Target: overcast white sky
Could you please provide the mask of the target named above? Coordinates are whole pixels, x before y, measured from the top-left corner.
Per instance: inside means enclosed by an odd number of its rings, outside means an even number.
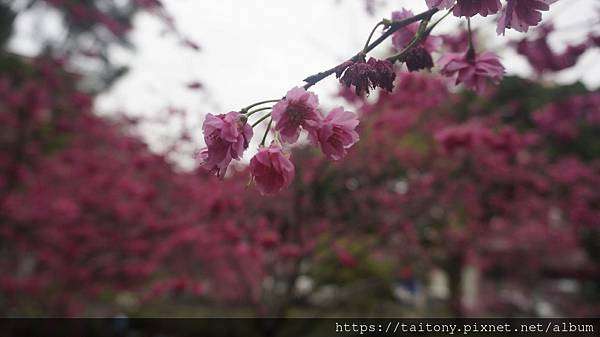
[[[113,54],[115,59],[130,66],[131,70],[116,86],[97,100],[99,110],[106,113],[117,110],[143,115],[153,114],[169,105],[188,110],[190,122],[198,132],[193,135],[201,143],[200,125],[205,113],[235,110],[259,100],[280,97],[291,87],[301,84],[304,77],[341,62],[361,48],[373,24],[383,17],[389,17],[389,13],[404,6],[417,12],[426,9],[425,0],[390,0],[371,17],[364,11],[364,0],[164,0],[167,9],[174,17],[180,31],[202,45],[203,51],[198,53],[180,47],[175,39],[161,36],[161,24],[150,15],[141,15],[136,19],[132,39],[137,48],[134,53],[116,49]],[[567,26],[598,18],[600,0],[561,0],[544,16],[555,18],[558,26]],[[599,51],[587,53],[578,68],[559,75],[561,81],[568,82],[581,77],[588,86],[600,87]],[[503,38],[494,37],[492,19],[476,17],[474,25],[484,27],[489,34],[490,49],[501,45],[506,40],[522,34],[508,34]],[[522,58],[500,50],[509,73],[528,74],[528,68]],[[337,102],[331,97],[336,85],[332,78],[314,88],[324,105],[332,106]],[[552,41],[558,49],[568,40],[582,39],[581,30],[569,29]],[[14,48],[25,53],[32,52],[25,42],[28,36],[25,32],[15,39]],[[188,90],[184,84],[196,80],[203,82],[206,87],[206,93]],[[453,29],[459,19],[450,16],[441,28],[442,31]],[[27,18],[23,18],[20,27],[27,27]]]

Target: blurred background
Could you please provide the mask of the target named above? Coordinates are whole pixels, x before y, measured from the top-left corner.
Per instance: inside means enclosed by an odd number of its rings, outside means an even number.
[[[0,0],[0,312],[3,316],[260,317],[564,317],[596,317],[600,312],[600,70],[600,4],[593,0],[558,1],[544,17],[546,23],[524,34],[511,32],[498,38],[493,17],[473,19],[478,49],[500,53],[507,71],[504,81],[481,96],[464,90],[433,71],[409,72],[399,66],[395,91],[356,98],[331,78],[314,87],[324,107],[343,105],[361,115],[360,142],[339,162],[329,161],[314,149],[300,144],[292,153],[297,175],[293,185],[276,197],[261,197],[250,184],[244,161],[232,168],[224,182],[197,168],[195,154],[204,145],[200,127],[206,113],[223,113],[283,94],[307,76],[337,64],[360,50],[373,24],[405,6],[417,13],[427,8],[424,1],[329,0],[325,1],[69,0]],[[447,52],[466,50],[465,21],[451,16],[435,32]],[[390,42],[374,51],[379,57],[393,54]],[[250,159],[256,144],[244,156]]]

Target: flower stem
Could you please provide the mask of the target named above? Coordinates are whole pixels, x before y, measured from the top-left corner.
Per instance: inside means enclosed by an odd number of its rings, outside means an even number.
[[[366,54],[366,51],[374,34],[378,27],[385,24],[382,20],[375,25],[370,33],[370,34],[364,46],[363,50]]]
[[[428,29],[430,31],[442,21],[453,12],[455,5],[448,10],[446,14],[445,14],[439,19],[432,24]]]
[[[269,122],[266,130],[263,136],[262,140],[260,144],[260,146],[264,146],[264,145],[266,141],[267,136],[271,128],[271,126],[273,121],[272,117]]]
[[[474,61],[475,57],[475,51],[473,42],[471,24],[470,17],[467,17],[468,37],[468,48],[466,56],[466,59],[471,62]]]
[[[271,107],[264,107],[262,108],[261,108],[251,111],[246,114],[246,117],[249,117],[257,112],[268,110],[270,110],[273,108]]]
[[[268,103],[275,103],[280,101],[280,99],[270,99],[272,100],[267,100],[258,102],[250,105],[242,109],[241,108],[241,113],[246,113],[252,108],[256,106],[257,106]]]
[[[271,116],[271,113],[268,114],[262,117],[250,126],[253,128]]]

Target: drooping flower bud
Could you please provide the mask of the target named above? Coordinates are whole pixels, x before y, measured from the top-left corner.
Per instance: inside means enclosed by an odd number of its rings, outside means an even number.
[[[417,47],[410,49],[407,53],[405,57],[405,62],[407,67],[409,71],[417,71],[423,69],[429,69],[434,66],[432,57],[430,53],[424,48],[418,45]]]

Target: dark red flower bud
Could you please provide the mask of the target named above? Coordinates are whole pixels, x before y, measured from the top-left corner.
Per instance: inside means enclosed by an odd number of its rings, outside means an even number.
[[[336,77],[341,79],[339,81],[347,87],[354,86],[356,94],[369,93],[370,88],[374,88],[378,87],[391,92],[393,88],[393,82],[396,75],[391,62],[386,60],[378,60],[371,57],[367,63],[363,60],[356,62],[347,61],[336,68]]]
[[[371,86],[370,78],[376,77],[375,71],[372,66],[369,65],[363,61],[364,62],[358,62],[351,65],[346,69],[343,75],[340,80],[342,84],[348,87],[354,84],[355,88],[355,93],[360,96],[363,92],[368,94]]]
[[[423,69],[429,69],[433,67],[433,60],[431,54],[424,48],[418,45],[417,47],[410,49],[407,53],[405,57],[405,62],[407,67],[409,71],[417,71]]]
[[[393,83],[395,79],[396,75],[394,70],[393,65],[390,61],[386,60],[378,60],[371,57],[367,63],[374,67],[376,74],[377,79],[372,79],[373,85],[390,92],[393,90]]]

